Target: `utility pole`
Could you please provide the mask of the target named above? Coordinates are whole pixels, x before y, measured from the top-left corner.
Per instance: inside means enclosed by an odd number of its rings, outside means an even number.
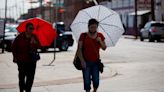
[[[34,14],[33,11],[34,13],[33,8],[32,4],[34,3],[33,0],[30,0],[31,8],[30,7],[31,11],[30,18],[33,18],[34,16]]]
[[[50,18],[50,23],[53,23],[52,16],[53,11],[52,13],[53,9],[53,7],[51,7],[52,3],[51,0],[49,3],[48,1],[49,11],[49,15],[50,13],[49,20]]]
[[[22,5],[23,15],[25,13],[25,9],[24,8],[25,4],[24,0],[22,2],[23,4]]]
[[[137,20],[137,9],[138,5],[137,4],[137,0],[135,0],[135,11],[134,24],[135,36],[136,40],[138,37],[138,33]]]
[[[154,6],[154,0],[151,0],[151,8],[152,20],[155,21],[155,17]]]
[[[16,18],[18,18],[18,9],[17,0],[15,0],[15,4],[16,10],[15,9],[16,14]]]
[[[7,18],[7,0],[5,0],[5,14],[4,25],[3,36],[3,40],[2,49],[2,53],[4,53],[4,47],[5,41],[4,43],[5,37],[5,31]]]
[[[58,12],[59,0],[56,0],[56,22],[58,22]]]
[[[42,19],[44,19],[44,9],[42,8],[44,8],[42,4],[43,2],[43,0],[39,0],[40,4],[40,14]]]
[[[129,19],[130,19],[128,14],[127,19],[127,26],[125,32],[128,31],[129,31]],[[128,12],[130,12],[130,6],[131,8],[130,0],[128,0],[128,5],[129,7]]]

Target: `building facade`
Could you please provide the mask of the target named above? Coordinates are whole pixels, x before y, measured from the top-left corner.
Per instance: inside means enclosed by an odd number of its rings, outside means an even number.
[[[66,10],[64,13],[64,17],[63,20],[65,23],[67,28],[69,28],[74,19],[79,11],[80,10],[84,8],[86,8],[90,6],[91,6],[95,5],[92,3],[88,3],[88,4],[84,1],[86,0],[65,0],[64,4],[66,5],[64,5]]]
[[[65,23],[66,27],[68,30],[75,17],[79,11],[80,10],[95,5],[93,1],[91,0],[51,0],[51,2],[47,2],[41,7],[40,7],[33,9],[29,9],[28,13],[22,16],[25,18],[34,17],[40,17],[52,23],[57,22],[63,21]],[[134,35],[135,33],[134,28],[135,23],[134,19],[135,13],[135,0],[97,0],[98,3],[107,7],[119,13],[123,24],[126,29],[125,35],[126,34]],[[137,2],[137,24],[138,32],[145,24],[145,23],[151,20],[152,20],[151,1],[153,0],[136,0]],[[164,21],[164,0],[154,0],[154,6],[155,20],[160,21]]]
[[[155,19],[158,21],[164,21],[164,0],[155,0]]]
[[[155,11],[150,10],[152,9],[152,2],[153,0],[136,0],[137,2],[137,24],[138,32],[143,26],[144,28],[145,23],[147,23],[149,21],[153,20],[152,13],[153,12],[154,12],[155,20],[156,21],[164,21],[164,10],[163,12],[164,6],[164,0],[154,0],[154,8],[153,10]],[[100,4],[104,5],[109,8],[119,13],[123,24],[125,26],[126,30],[125,34],[127,34],[134,35],[135,33],[134,29],[135,23],[135,0],[113,0],[110,2],[103,2]]]
[[[135,0],[113,0],[110,2],[108,2],[104,3],[106,2],[100,3],[111,9],[117,12],[118,14],[119,12],[120,17],[125,28],[125,34],[131,35],[135,35],[136,34],[134,30],[135,30],[134,28],[135,24],[134,19],[135,21]],[[137,25],[138,29],[142,27],[143,27],[143,26],[147,21],[151,20],[151,13],[150,15],[151,9],[151,3],[150,1],[152,0],[137,0]]]
[[[93,0],[64,0],[64,4],[65,10],[63,21],[65,22],[67,28],[69,28],[75,17],[79,11],[79,10],[90,7],[90,6],[94,6],[95,4]],[[112,0],[96,0],[98,4],[99,3],[104,2],[108,1],[108,2]]]
[[[29,9],[27,14],[23,14],[20,18],[21,19],[26,19],[34,17],[40,17],[52,23],[56,22],[60,22],[63,21],[65,23],[66,27],[66,29],[69,29],[70,25],[75,17],[79,10],[95,5],[93,1],[91,0],[50,0],[47,2],[43,2],[42,7],[40,7]],[[109,0],[97,0],[98,3],[105,1],[111,1]]]

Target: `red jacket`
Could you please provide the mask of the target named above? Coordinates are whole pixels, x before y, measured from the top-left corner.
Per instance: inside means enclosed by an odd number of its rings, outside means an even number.
[[[30,41],[32,40],[28,38],[26,38],[25,33],[22,33],[18,35],[14,41],[12,46],[13,60],[15,62],[32,62],[31,57],[30,59],[29,51],[33,50],[33,51],[40,47],[39,44],[32,44]],[[36,36],[34,34],[33,37],[37,40]]]

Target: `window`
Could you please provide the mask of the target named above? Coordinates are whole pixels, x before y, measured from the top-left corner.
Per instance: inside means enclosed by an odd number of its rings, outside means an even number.
[[[151,24],[151,26],[160,27],[164,27],[164,23],[155,23]]]

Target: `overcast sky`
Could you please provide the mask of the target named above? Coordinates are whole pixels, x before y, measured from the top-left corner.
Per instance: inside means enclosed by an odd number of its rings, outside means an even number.
[[[32,4],[32,6],[31,5],[29,2],[31,0],[7,0],[7,2],[8,6],[7,4],[8,7],[7,16],[13,18],[17,19],[21,14],[26,13],[27,13],[27,10],[32,7],[37,7],[38,6],[40,5],[38,4]],[[5,14],[5,2],[6,0],[0,0],[0,18],[4,18]]]

